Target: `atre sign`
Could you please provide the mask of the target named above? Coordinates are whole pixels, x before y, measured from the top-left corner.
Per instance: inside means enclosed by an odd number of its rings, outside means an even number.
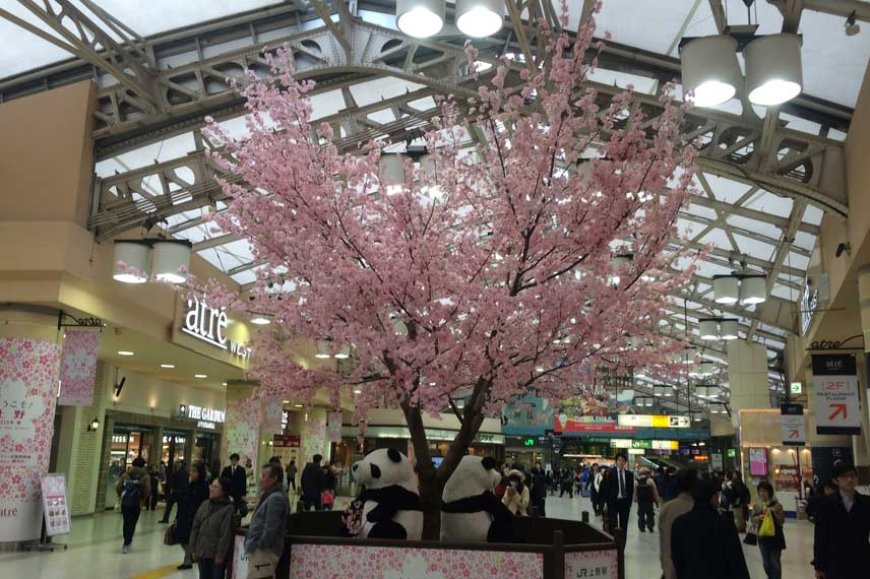
[[[250,361],[251,349],[246,344],[242,344],[229,340],[226,334],[229,326],[229,319],[224,309],[214,309],[208,306],[206,302],[194,298],[186,300],[187,307],[183,317],[182,332],[224,350],[228,350],[233,354],[246,361]]]

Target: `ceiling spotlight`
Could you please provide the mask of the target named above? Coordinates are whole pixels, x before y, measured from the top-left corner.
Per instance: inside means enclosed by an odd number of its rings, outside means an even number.
[[[272,318],[270,314],[257,313],[253,313],[250,319],[250,322],[255,325],[265,326],[271,324]]]
[[[749,275],[742,277],[740,287],[740,305],[752,305],[761,303],[767,300],[766,275]]]
[[[148,281],[148,277],[151,247],[149,243],[143,240],[116,240],[114,244],[114,279],[119,282],[131,284],[141,284]]]
[[[198,379],[203,379],[207,378],[207,375],[203,374],[195,374],[194,377]]]
[[[503,13],[504,3],[500,0],[456,0],[456,24],[460,31],[466,35],[475,38],[479,38],[489,36],[499,31],[503,25]]]
[[[153,243],[152,250],[152,270],[157,280],[175,284],[184,283],[187,279],[187,272],[189,268],[192,243],[187,240],[158,240]]]
[[[684,92],[689,94],[696,107],[710,107],[722,104],[734,97],[741,79],[740,69],[736,54],[737,42],[733,37],[721,35],[696,38],[687,43],[681,48],[682,80]]]
[[[717,275],[713,277],[714,301],[719,304],[732,305],[738,302],[739,298],[739,293],[738,289],[739,279],[733,275]]]
[[[127,357],[135,355],[134,354],[134,352],[130,351],[122,350],[117,352],[118,355]]]
[[[174,369],[176,365],[172,364],[161,364],[160,367],[164,369]]]
[[[782,104],[798,96],[802,89],[801,48],[801,39],[799,35],[783,33],[760,37],[748,44],[744,51],[746,66],[746,87],[749,99],[753,104],[763,106],[774,106]]]
[[[398,29],[410,36],[418,38],[428,38],[440,32],[444,24],[445,0],[398,0],[396,6],[396,21]]]

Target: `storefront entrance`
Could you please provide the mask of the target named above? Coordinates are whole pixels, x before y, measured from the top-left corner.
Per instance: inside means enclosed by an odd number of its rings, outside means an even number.
[[[149,463],[151,456],[151,450],[149,442],[151,433],[150,429],[132,425],[116,424],[113,431],[111,442],[111,447],[108,459],[108,476],[106,480],[106,499],[105,504],[107,509],[115,506],[118,501],[116,490],[116,484],[121,475],[131,466],[133,460],[140,457]]]

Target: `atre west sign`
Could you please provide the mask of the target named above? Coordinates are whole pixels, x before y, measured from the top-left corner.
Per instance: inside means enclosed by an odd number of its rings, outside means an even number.
[[[814,399],[815,403],[814,409],[818,435],[861,435],[861,420],[859,388],[854,355],[812,355]]]
[[[229,319],[226,312],[222,309],[214,309],[208,306],[206,302],[193,298],[187,300],[181,330],[187,334],[223,350],[228,350],[234,355],[245,361],[250,361],[251,353],[251,348],[246,345],[228,339],[227,332],[229,325]]]

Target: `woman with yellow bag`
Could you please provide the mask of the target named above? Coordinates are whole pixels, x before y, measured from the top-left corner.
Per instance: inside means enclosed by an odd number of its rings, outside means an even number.
[[[772,485],[766,481],[762,481],[757,486],[759,500],[753,508],[753,521],[757,527],[758,543],[762,558],[763,566],[768,579],[782,579],[781,552],[786,548],[783,527],[785,516],[783,505],[775,497]]]

